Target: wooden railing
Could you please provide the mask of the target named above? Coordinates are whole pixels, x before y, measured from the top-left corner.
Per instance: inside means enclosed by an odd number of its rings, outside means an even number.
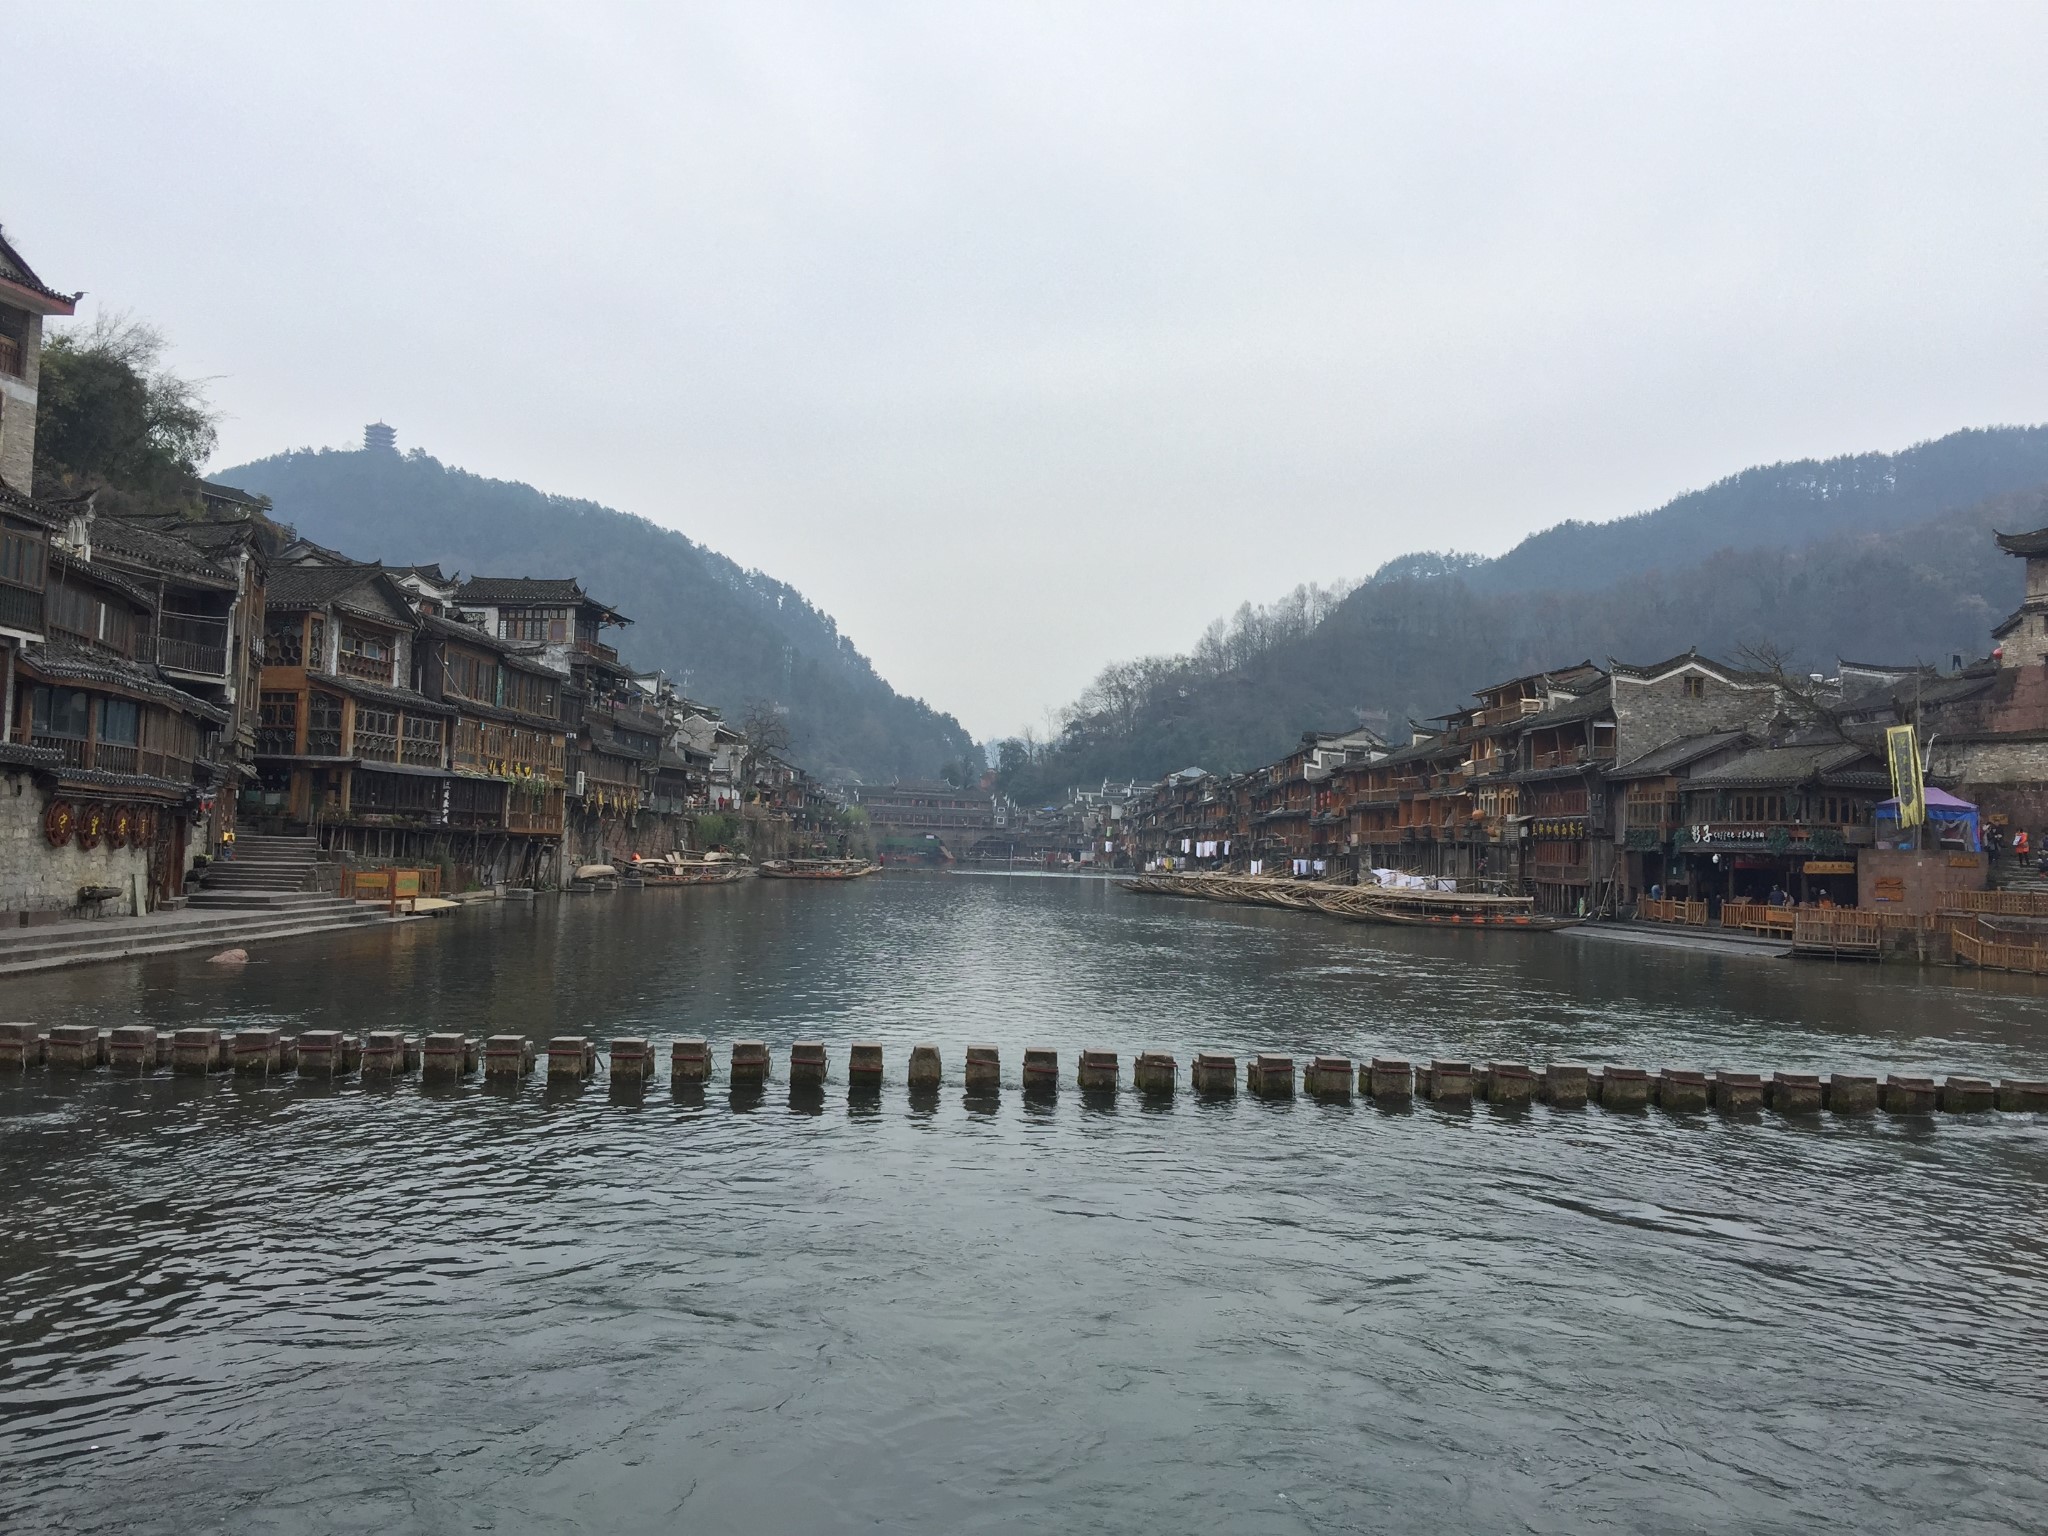
[[[1795,947],[1874,954],[1881,948],[1885,927],[1880,914],[1854,909],[1795,909],[1791,914],[1794,920],[1792,934]]]
[[[1533,753],[1531,767],[1536,770],[1602,761],[1612,761],[1615,753],[1611,747],[1596,748],[1582,745],[1577,747]]]
[[[8,583],[0,583],[0,627],[40,634],[45,630],[43,593]]]
[[[1951,935],[1957,961],[1981,968],[2033,974],[2048,974],[2048,948],[2038,944],[2015,944],[1980,922],[1974,935],[1959,926]]]
[[[515,796],[506,813],[506,826],[509,831],[535,833],[560,833],[562,829],[562,809],[558,800],[545,804],[523,806],[520,802],[522,797]]]
[[[1720,922],[1723,929],[1736,929],[1768,937],[1788,935],[1794,931],[1795,909],[1750,902],[1727,902],[1722,905]]]
[[[1707,902],[1702,900],[1656,899],[1645,898],[1638,904],[1638,914],[1643,920],[1697,926],[1704,926],[1707,921]]]
[[[336,670],[339,674],[389,686],[393,683],[393,661],[389,658],[375,658],[344,650],[338,654]]]
[[[1985,890],[1981,891],[1951,891],[1943,894],[1942,905],[1947,910],[2007,916],[2048,916],[2048,892]]]
[[[226,619],[165,613],[160,617],[156,648],[158,665],[211,677],[221,677],[227,672],[228,626]]]

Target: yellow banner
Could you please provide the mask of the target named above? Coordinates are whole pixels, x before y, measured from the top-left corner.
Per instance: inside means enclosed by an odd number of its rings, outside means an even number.
[[[1923,823],[1925,816],[1923,786],[1915,730],[1910,724],[1887,728],[1886,743],[1894,794],[1899,803],[1899,825],[1903,828],[1917,827]]]

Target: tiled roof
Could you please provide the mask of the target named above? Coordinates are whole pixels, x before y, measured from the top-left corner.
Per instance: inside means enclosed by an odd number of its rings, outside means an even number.
[[[11,514],[47,527],[53,527],[65,520],[60,512],[46,503],[20,493],[0,482],[0,508]]]
[[[503,664],[514,670],[567,684],[567,675],[544,660],[537,647],[492,636],[475,626],[434,614],[421,614],[419,618],[424,632],[448,641],[483,648],[497,655]]]
[[[95,554],[104,549],[114,557],[196,584],[232,591],[239,587],[237,578],[184,539],[117,517],[97,517],[91,533]]]
[[[155,598],[128,578],[97,562],[81,560],[62,550],[52,549],[50,559],[51,568],[59,568],[76,573],[82,578],[102,584],[116,590],[142,608],[153,611],[156,606]]]
[[[407,575],[412,575],[429,584],[437,586],[446,586],[451,584],[451,578],[442,571],[438,563],[424,565],[384,565],[383,568],[395,578]]]
[[[624,625],[633,622],[609,605],[587,594],[574,578],[521,578],[474,576],[463,583],[454,596],[457,603],[495,606],[532,604],[555,606],[589,605],[600,610],[608,622]]]
[[[1795,785],[1819,778],[1866,777],[1857,764],[1878,762],[1872,750],[1852,743],[1827,741],[1754,749],[1713,770],[1691,777],[1691,787]]]
[[[374,568],[354,565],[338,566],[311,566],[287,564],[273,568],[266,579],[266,603],[270,606],[318,606],[331,602],[340,594],[362,585],[375,574]]]
[[[239,488],[216,482],[202,481],[200,485],[201,494],[205,499],[232,503],[259,510],[269,507],[268,498],[254,495]]]
[[[130,792],[151,792],[171,798],[182,798],[192,787],[189,783],[166,779],[151,775],[123,774],[105,770],[65,766],[47,771],[67,785],[84,785],[97,788]]]
[[[0,765],[37,768],[53,766],[61,762],[63,754],[57,748],[42,748],[16,742],[0,743]]]
[[[333,689],[361,699],[384,704],[412,713],[431,714],[451,717],[458,713],[455,706],[430,699],[414,690],[334,674],[314,673],[309,680],[319,687]]]
[[[145,527],[156,533],[177,539],[202,550],[232,549],[253,542],[254,530],[259,526],[245,519],[188,519],[182,517],[143,513],[123,516],[122,520],[129,525]]]
[[[1994,534],[1996,541],[2000,548],[2011,554],[2030,557],[2048,555],[2048,526],[2031,532],[2011,534]]]
[[[1742,731],[1726,731],[1686,737],[1662,746],[1608,772],[1606,777],[1612,780],[1665,776],[1714,753],[1746,742],[1750,738]]]
[[[507,603],[539,603],[572,604],[585,600],[586,596],[576,579],[499,578],[477,576],[463,583],[457,594],[459,601],[488,605]]]
[[[166,703],[196,717],[222,726],[230,719],[226,712],[203,702],[164,680],[153,666],[81,647],[66,641],[52,641],[46,644],[26,646],[19,654],[20,663],[45,680],[116,688]]]
[[[309,540],[295,537],[283,547],[278,557],[284,563],[360,567],[374,567],[377,562],[356,560],[340,552],[316,544]]]
[[[1415,742],[1403,748],[1395,750],[1371,766],[1376,767],[1397,766],[1447,755],[1459,749],[1448,743],[1433,740],[1424,742]]]
[[[558,718],[457,697],[448,701],[459,713],[497,720],[529,728],[567,735],[569,728]]]
[[[1610,669],[1613,674],[1640,680],[1660,677],[1687,666],[1697,665],[1731,682],[1764,683],[1771,681],[1769,674],[1732,667],[1709,658],[1700,656],[1696,648],[1657,663],[1641,665],[1610,661]]]
[[[593,748],[607,754],[642,761],[654,761],[658,754],[658,748],[645,748],[627,744],[602,720],[585,721],[583,728],[588,734]]]
[[[11,244],[0,235],[0,263],[4,263],[4,270],[0,270],[0,276],[47,297],[71,307],[82,294],[67,294],[46,285],[34,272]]]
[[[2026,603],[1994,627],[1990,632],[1994,638],[2002,639],[2016,627],[2028,614],[2041,612],[2042,608],[2032,603]]]
[[[1576,697],[1559,704],[1540,714],[1524,718],[1519,725],[1524,731],[1571,723],[1596,716],[1612,707],[1611,683],[1603,676],[1594,687]]]
[[[420,620],[404,599],[403,592],[380,567],[359,565],[338,566],[281,565],[272,568],[266,580],[265,601],[270,608],[309,608],[334,605],[381,623],[416,626]],[[377,595],[373,601],[348,601],[373,591]]]

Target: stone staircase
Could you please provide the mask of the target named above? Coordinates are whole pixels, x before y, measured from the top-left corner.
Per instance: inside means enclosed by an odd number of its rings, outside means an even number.
[[[0,976],[74,965],[201,948],[239,947],[261,940],[318,934],[390,921],[378,908],[309,889],[317,869],[317,846],[312,838],[247,836],[238,840],[235,859],[209,866],[204,882],[192,889],[185,909],[137,918],[110,918],[0,930]]]
[[[248,908],[285,908],[303,905],[309,900],[333,903],[340,899],[309,890],[318,869],[318,845],[312,837],[261,836],[252,834],[237,840],[233,859],[210,864],[187,903],[192,909]]]
[[[2025,864],[2008,857],[1995,864],[1991,872],[1991,888],[2003,891],[2018,891],[2048,894],[2048,875],[2044,875],[2030,858]]]

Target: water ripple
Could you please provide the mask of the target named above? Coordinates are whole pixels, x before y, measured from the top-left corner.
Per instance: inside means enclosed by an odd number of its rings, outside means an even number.
[[[274,945],[233,976],[176,957],[10,984],[10,1014],[66,1022],[449,1028],[883,1041],[893,1074],[878,1101],[790,1105],[784,1090],[614,1104],[604,1082],[574,1093],[34,1074],[0,1083],[0,1492],[10,1529],[41,1531],[844,1530],[1317,1531],[2040,1530],[2047,1487],[2035,1423],[2048,1342],[2048,1129],[2038,1117],[1788,1122],[1222,1100],[1026,1101],[1016,1078],[1024,1045],[1465,1056],[2048,1076],[2038,988],[1534,940],[1497,943],[1132,900],[1097,884],[896,876],[828,892],[772,884],[509,908],[321,945]],[[1009,1082],[993,1103],[961,1094],[960,1045],[999,1043]],[[949,1086],[914,1104],[899,1077],[911,1042],[944,1043]]]

